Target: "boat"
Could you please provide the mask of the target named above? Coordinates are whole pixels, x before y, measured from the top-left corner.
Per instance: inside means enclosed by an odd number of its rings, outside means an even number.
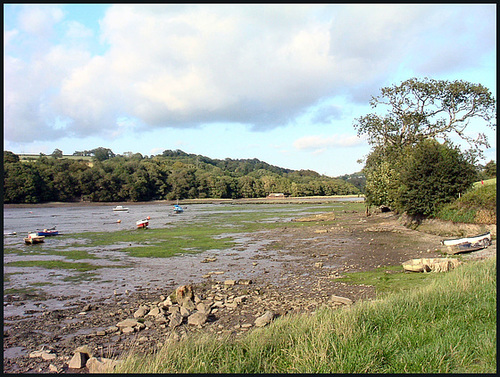
[[[29,232],[28,237],[24,238],[25,243],[28,244],[35,244],[44,242],[44,236],[40,236],[36,234],[38,233],[30,233]]]
[[[136,225],[138,229],[145,228],[149,225],[149,223],[147,219],[143,219],[145,220],[140,220],[136,222]]]
[[[42,231],[38,231],[35,233],[39,236],[54,236],[59,235],[59,232],[53,228],[51,229],[45,229]]]
[[[18,234],[14,231],[12,232],[4,232],[4,236],[13,236]]]
[[[183,208],[181,207],[177,204],[176,203],[173,207],[174,212],[177,213],[181,213],[183,212]]]
[[[113,211],[123,211],[128,212],[129,210],[129,209],[120,205],[119,205],[115,207],[114,206]]]
[[[448,248],[447,254],[455,254],[480,250],[485,248],[491,245],[491,234],[492,233],[488,232],[483,234],[471,237],[467,237],[455,239],[443,240],[440,242]]]

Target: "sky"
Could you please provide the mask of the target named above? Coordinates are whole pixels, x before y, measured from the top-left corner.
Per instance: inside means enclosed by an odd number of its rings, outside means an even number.
[[[395,85],[413,77],[443,80],[463,80],[484,85],[496,96],[496,4],[36,4],[4,4],[4,149],[17,153],[51,154],[57,148],[65,154],[102,147],[111,149],[116,155],[131,152],[151,156],[178,149],[216,159],[258,159],[279,167],[297,170],[308,169],[333,177],[360,171],[371,148],[353,126],[355,119],[373,112],[368,102],[384,87]],[[471,125],[469,133],[485,132],[492,147],[485,151],[485,162],[496,159],[496,132],[479,123]]]

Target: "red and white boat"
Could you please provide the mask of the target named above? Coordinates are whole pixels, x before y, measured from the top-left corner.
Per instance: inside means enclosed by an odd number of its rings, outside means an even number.
[[[136,222],[137,229],[138,228],[147,228],[148,224],[149,226],[149,221],[146,219],[142,220],[140,220]]]

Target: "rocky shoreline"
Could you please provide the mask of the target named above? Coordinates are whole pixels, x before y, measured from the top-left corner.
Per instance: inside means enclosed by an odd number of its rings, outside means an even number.
[[[268,279],[265,271],[255,279],[223,279],[217,270],[206,275],[203,283],[178,286],[140,287],[134,292],[117,293],[92,302],[76,297],[67,308],[53,310],[43,303],[48,297],[4,296],[4,305],[19,305],[26,300],[38,300],[38,309],[24,315],[4,318],[4,373],[98,373],[132,349],[138,352],[148,352],[202,331],[218,337],[232,336],[239,337],[258,327],[265,326],[275,318],[292,313],[310,313],[323,306],[340,307],[376,297],[374,286],[348,285],[335,279],[349,272],[370,270],[382,266],[396,265],[408,259],[437,256],[440,237],[411,230],[402,226],[394,215],[380,213],[367,218],[362,213],[346,214],[341,225],[325,227],[318,218],[315,226],[274,230],[260,236],[279,240],[280,246],[284,245],[282,253],[288,260],[278,279]],[[485,258],[496,253],[496,242],[487,249],[468,258]],[[271,243],[265,247],[277,247]]]

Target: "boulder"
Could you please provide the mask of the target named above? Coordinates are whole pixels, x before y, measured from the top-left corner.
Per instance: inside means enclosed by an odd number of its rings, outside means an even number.
[[[414,259],[406,261],[402,264],[405,271],[416,272],[446,272],[456,267],[462,263],[460,260],[452,258],[421,258],[419,259]]]
[[[346,305],[352,305],[353,303],[353,301],[351,299],[339,296],[332,295],[330,298],[330,302],[343,304]]]
[[[86,353],[81,352],[77,351],[72,358],[68,364],[68,367],[74,369],[80,369],[84,367],[85,367],[87,360],[89,359],[89,355]]]
[[[175,312],[171,314],[170,317],[169,327],[174,328],[181,325],[183,320],[183,318],[180,312]]]
[[[191,325],[200,326],[207,322],[207,316],[205,313],[197,312],[196,312],[194,313],[188,317],[188,324]]]
[[[254,323],[256,327],[263,327],[269,324],[274,318],[274,313],[271,311],[267,311],[266,313],[256,319]]]
[[[149,310],[150,309],[146,306],[141,305],[138,310],[133,314],[134,318],[139,318],[144,317]]]
[[[118,361],[113,359],[103,358],[92,357],[87,361],[86,366],[88,367],[89,373],[107,373],[112,372],[118,363]]]

